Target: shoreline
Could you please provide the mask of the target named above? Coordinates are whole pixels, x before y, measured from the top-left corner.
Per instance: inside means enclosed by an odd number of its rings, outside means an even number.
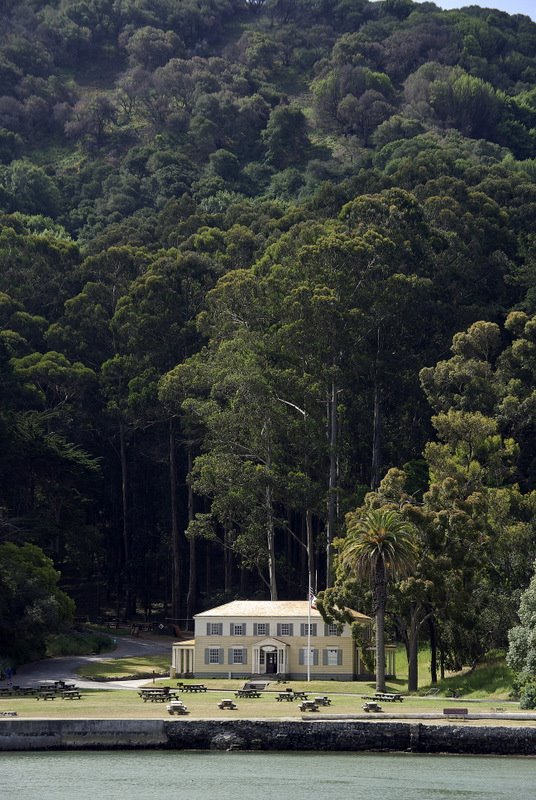
[[[427,721],[389,720],[346,719],[316,719],[245,720],[221,719],[207,720],[163,719],[35,719],[3,718],[0,722],[0,751],[104,750],[129,749],[279,751],[319,751],[444,753],[474,755],[536,755],[536,727],[467,726],[463,723],[432,724]]]

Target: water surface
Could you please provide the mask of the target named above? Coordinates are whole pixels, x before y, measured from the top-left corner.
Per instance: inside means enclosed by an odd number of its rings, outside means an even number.
[[[431,756],[412,754],[207,752],[161,751],[75,752],[0,753],[0,797],[9,800],[150,800],[261,800],[265,795],[283,800],[427,800],[536,800],[536,759],[465,756]]]

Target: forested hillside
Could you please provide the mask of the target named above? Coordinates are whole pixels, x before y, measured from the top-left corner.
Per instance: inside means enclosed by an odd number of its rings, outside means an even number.
[[[126,618],[153,610],[185,627],[194,612],[234,597],[306,598],[310,572],[317,591],[334,582],[334,541],[344,533],[344,515],[364,503],[388,502],[409,508],[421,540],[413,576],[395,587],[389,624],[404,638],[426,633],[452,662],[477,658],[485,646],[503,646],[536,556],[535,505],[536,237],[536,25],[529,18],[476,8],[448,12],[409,0],[3,0],[0,13],[0,533],[6,545],[36,544],[62,573],[61,585],[85,614],[111,608]],[[0,564],[0,637],[10,637],[21,587]],[[344,589],[364,611],[371,610],[367,586]],[[66,601],[49,608],[51,628],[70,616]]]

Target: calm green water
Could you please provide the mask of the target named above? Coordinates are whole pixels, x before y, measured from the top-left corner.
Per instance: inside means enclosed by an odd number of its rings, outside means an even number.
[[[536,797],[536,759],[483,757],[425,756],[410,754],[387,754],[237,753],[122,751],[115,752],[4,753],[0,755],[0,797],[10,800],[147,800],[259,800],[267,795],[285,800],[308,800],[328,798],[335,800],[435,800],[442,798],[453,800],[531,800]]]

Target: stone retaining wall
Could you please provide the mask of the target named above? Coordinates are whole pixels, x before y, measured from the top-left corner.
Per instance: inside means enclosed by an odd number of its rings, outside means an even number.
[[[38,720],[6,719],[0,721],[0,751],[29,750],[130,749],[135,748],[152,749],[301,751],[406,751],[429,753],[536,755],[536,728],[520,727],[494,727],[459,725],[436,725],[403,722],[228,720]]]

